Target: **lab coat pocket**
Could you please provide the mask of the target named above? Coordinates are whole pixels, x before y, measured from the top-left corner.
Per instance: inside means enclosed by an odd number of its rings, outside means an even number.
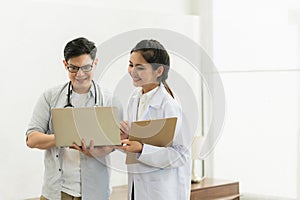
[[[177,194],[176,187],[172,186],[177,182],[171,183],[168,181],[160,180],[156,179],[158,180],[152,180],[146,183],[147,185],[148,190],[148,194],[147,195],[149,200],[154,200],[152,199],[159,200],[168,200],[172,199],[173,200],[177,200]]]
[[[148,110],[148,111],[145,117],[148,119],[157,119],[165,117],[163,116],[163,112],[164,113],[162,109],[149,105]]]
[[[173,200],[177,200],[177,184],[175,178],[177,176],[171,175],[173,174],[173,170],[158,170],[153,173],[146,182],[147,188],[147,195],[149,200],[154,200],[152,199],[159,200],[168,200],[172,199]]]

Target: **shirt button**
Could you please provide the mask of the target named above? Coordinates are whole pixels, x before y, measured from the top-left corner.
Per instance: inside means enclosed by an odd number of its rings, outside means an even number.
[[[61,171],[61,169],[58,170]]]
[[[55,156],[58,158],[58,155]]]

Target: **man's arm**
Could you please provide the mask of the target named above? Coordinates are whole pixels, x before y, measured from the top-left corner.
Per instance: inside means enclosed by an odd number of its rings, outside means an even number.
[[[42,150],[47,149],[54,147],[55,147],[55,141],[54,134],[46,134],[36,131],[32,131],[34,132],[29,133],[28,137],[27,135],[27,139],[26,143],[28,147],[33,148],[37,148]]]

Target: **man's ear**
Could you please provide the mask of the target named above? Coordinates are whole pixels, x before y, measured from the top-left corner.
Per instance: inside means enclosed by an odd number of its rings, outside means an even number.
[[[98,63],[98,58],[95,58],[93,64],[93,68],[96,68]]]
[[[94,61],[94,62],[95,67],[98,63],[98,58],[95,58]]]
[[[164,70],[164,67],[163,66],[159,66],[156,71],[157,75],[157,77],[159,77],[163,74]]]
[[[67,68],[67,63],[64,59],[63,62],[63,63],[65,67],[66,70]]]

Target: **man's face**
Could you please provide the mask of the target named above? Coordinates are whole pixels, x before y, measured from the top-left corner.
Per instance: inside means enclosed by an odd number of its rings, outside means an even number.
[[[94,67],[97,63],[97,59],[95,59],[94,63],[89,54],[84,54],[79,56],[70,58],[68,61],[63,60],[66,69],[68,73],[68,76],[72,84],[72,90],[77,93],[81,94],[82,93],[86,93],[89,91],[93,77],[93,69]],[[79,71],[75,72],[77,67],[79,67]],[[85,70],[87,69],[91,71],[89,71]]]

